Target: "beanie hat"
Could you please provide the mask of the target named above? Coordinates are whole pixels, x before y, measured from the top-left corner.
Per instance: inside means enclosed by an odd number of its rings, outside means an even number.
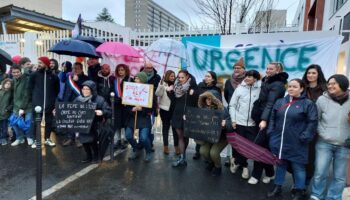
[[[348,89],[349,85],[349,81],[347,77],[341,74],[334,74],[336,75],[332,75],[328,80],[327,83],[328,83],[330,79],[334,78],[335,80],[339,85],[339,86],[343,92],[346,92]]]
[[[237,66],[241,66],[241,67],[245,68],[243,57],[241,57],[234,65],[233,67]]]
[[[143,72],[138,72],[135,77],[138,77],[140,79],[141,83],[147,83],[147,74],[146,73],[142,71]]]
[[[50,64],[50,59],[48,57],[44,56],[40,57],[39,56],[38,60],[42,61],[48,68]]]
[[[254,70],[250,70],[245,73],[245,77],[249,76],[253,76],[256,80],[260,80],[260,73],[258,71]]]
[[[18,55],[12,57],[12,60],[15,64],[19,64],[19,60],[20,61],[22,57]]]

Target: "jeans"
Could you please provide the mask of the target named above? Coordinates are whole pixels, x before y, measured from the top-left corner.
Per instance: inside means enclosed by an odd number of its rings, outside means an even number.
[[[296,163],[294,162],[290,162],[290,163],[292,167],[294,182],[294,188],[297,189],[304,189],[305,187],[306,172],[305,168],[305,164]],[[288,164],[287,162],[283,162],[283,163],[277,165],[276,170],[275,179],[274,183],[277,185],[283,185]]]
[[[342,146],[334,145],[321,140],[316,143],[316,152],[315,169],[314,176],[311,189],[311,196],[316,197],[319,199],[336,200],[341,200],[342,196],[342,193],[346,183],[348,162],[349,156],[349,149]],[[333,167],[333,175],[328,190],[326,190],[327,183],[329,172],[329,168],[331,164]]]
[[[26,138],[30,138],[33,139],[32,124],[31,125],[31,126],[29,130],[25,131],[24,131],[16,125],[12,127],[15,132],[17,141],[18,140],[23,140],[25,135]],[[24,120],[27,121],[29,120],[30,122],[32,119],[32,113],[28,112],[29,113],[25,113],[25,117]]]
[[[145,149],[147,153],[150,153],[152,149],[151,145],[150,136],[150,128],[140,128],[139,131],[139,141]],[[133,128],[127,127],[125,130],[125,132],[126,138],[132,147],[133,149],[133,151],[137,151],[138,147],[137,143],[134,137],[134,132]]]
[[[6,119],[4,120],[0,120],[0,140],[3,139],[7,139],[8,133],[8,120]]]

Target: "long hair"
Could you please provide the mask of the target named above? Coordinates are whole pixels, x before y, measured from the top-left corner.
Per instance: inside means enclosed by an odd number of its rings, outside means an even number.
[[[116,66],[115,72],[115,76],[118,77],[119,77],[118,70],[120,68],[124,68],[125,72],[125,77],[129,77],[130,75],[130,70],[128,65],[124,64],[120,64]]]
[[[175,72],[171,70],[167,70],[165,74],[164,75],[164,81],[167,83],[171,81],[169,79],[172,73],[173,74],[175,75]]]
[[[310,69],[316,69],[317,73],[318,73],[317,82],[317,87],[319,87],[325,90],[326,90],[327,86],[326,88],[327,82],[325,78],[322,70],[320,66],[316,64],[312,64],[310,65],[309,65],[305,71],[305,72],[302,79],[306,85],[307,86],[309,86],[310,82],[307,79],[307,74]]]

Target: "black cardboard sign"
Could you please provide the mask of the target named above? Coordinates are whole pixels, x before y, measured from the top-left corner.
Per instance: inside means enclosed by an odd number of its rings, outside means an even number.
[[[70,103],[64,102],[60,102],[56,103],[56,123],[57,131],[66,132],[70,132],[89,133],[92,123],[94,119],[95,115],[96,104],[94,103],[88,103],[74,102]]]

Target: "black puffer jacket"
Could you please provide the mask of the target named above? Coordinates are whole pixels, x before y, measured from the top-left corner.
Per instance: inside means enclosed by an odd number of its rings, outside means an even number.
[[[259,97],[257,101],[259,102],[259,106],[262,110],[261,114],[260,119],[265,121],[269,121],[269,119],[273,106],[277,99],[284,97],[286,89],[285,86],[286,82],[287,84],[288,74],[284,72],[275,75],[271,77],[264,77],[262,81],[261,90]]]
[[[97,96],[97,91],[96,84],[92,81],[88,80],[90,81],[86,81],[81,85],[83,86],[81,87],[86,86],[90,88],[92,93],[92,98],[85,103],[96,103],[96,110],[102,110],[103,115],[101,116],[95,116],[89,133],[87,134],[81,133],[79,137],[80,141],[83,143],[88,143],[94,141],[92,140],[97,140],[98,132],[99,127],[100,127],[102,122],[111,117],[111,108],[108,104],[104,99],[104,98],[98,95]],[[82,96],[78,96],[74,101],[75,102],[85,102]]]
[[[38,71],[31,73],[30,77],[29,88],[29,89],[32,93],[32,105],[34,109],[37,106],[41,106],[43,109],[44,105],[44,98],[45,100],[45,112],[52,112],[55,107],[55,102],[59,92],[60,86],[58,77],[54,74],[53,74],[51,70],[40,69]],[[46,74],[46,89],[44,82],[45,76]],[[44,97],[45,92],[46,93],[46,97]]]
[[[113,90],[113,80],[114,80],[111,75],[105,76],[104,77],[101,73],[101,71],[99,71],[97,77],[96,81],[97,87],[97,91],[98,95],[102,96],[107,101],[109,105],[111,105],[110,96],[110,94]]]

